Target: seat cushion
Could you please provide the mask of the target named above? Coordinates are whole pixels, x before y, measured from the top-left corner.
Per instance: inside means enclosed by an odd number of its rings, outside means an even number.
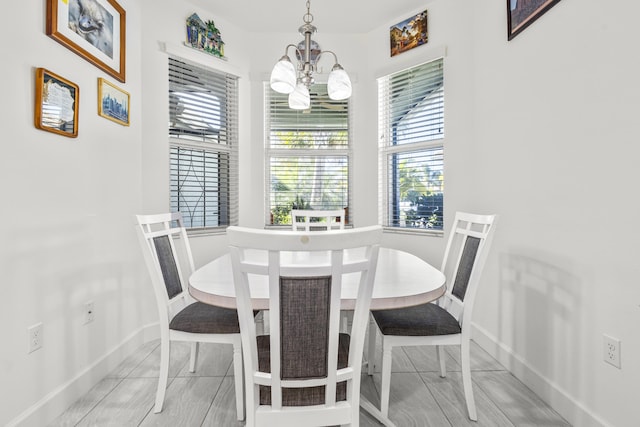
[[[318,387],[296,388],[283,388],[282,394],[283,406],[307,406],[324,404],[325,400],[325,386],[316,386]],[[257,336],[259,367],[260,372],[270,372],[270,337],[267,335]],[[344,368],[348,365],[348,360],[350,337],[348,334],[340,334],[339,338],[338,357],[338,368]],[[270,387],[266,386],[260,386],[260,405],[271,405],[271,396]],[[346,401],[346,382],[344,381],[337,384],[336,389],[336,401]],[[304,361],[298,361],[292,363],[304,363]]]
[[[215,333],[219,334],[236,333],[240,333],[237,310],[214,306],[200,302],[196,302],[186,307],[175,316],[171,321],[169,327],[171,330],[175,330],[193,333]]]
[[[443,308],[433,303],[428,303],[416,306],[398,309],[372,311],[372,314],[383,335],[412,336],[424,336],[445,335],[461,333],[461,329],[457,320]]]

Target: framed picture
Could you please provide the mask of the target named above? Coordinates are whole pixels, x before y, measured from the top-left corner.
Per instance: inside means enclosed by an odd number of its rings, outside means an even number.
[[[75,84],[43,68],[36,68],[35,112],[34,119],[36,128],[69,137],[77,137],[78,133],[79,87]]]
[[[392,57],[400,53],[402,53],[428,42],[427,10],[426,10],[402,21],[390,27],[390,54]]]
[[[517,35],[561,0],[506,0],[507,7],[508,27],[508,40],[512,40]]]
[[[102,78],[98,78],[98,114],[103,117],[125,126],[129,126],[130,117],[129,113],[130,97],[129,93],[119,88],[113,84]]]
[[[46,34],[121,82],[125,82],[125,54],[126,18],[124,9],[114,0],[47,0]]]

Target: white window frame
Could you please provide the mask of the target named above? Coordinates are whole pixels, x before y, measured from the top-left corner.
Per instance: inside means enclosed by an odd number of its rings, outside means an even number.
[[[444,164],[444,155],[445,139],[444,124],[445,120],[444,115],[444,80],[445,56],[443,50],[442,55],[437,55],[428,61],[408,67],[402,70],[387,73],[378,79],[378,102],[379,108],[378,112],[379,138],[379,220],[386,231],[416,234],[427,234],[439,236],[443,236],[444,223],[441,228],[424,228],[420,226],[408,226],[400,223],[393,225],[394,216],[392,202],[397,197],[392,192],[392,177],[390,173],[390,165],[391,159],[394,155],[418,152],[425,154],[430,151],[440,151]],[[442,135],[438,137],[431,136],[418,138],[415,141],[394,145],[394,138],[391,134],[392,124],[388,80],[394,76],[402,73],[434,62],[435,61],[442,61],[442,73],[443,81],[441,90],[443,91],[442,126]],[[444,165],[442,165],[442,175],[444,175]],[[444,195],[444,188],[441,193]]]
[[[198,100],[189,105],[181,107],[191,109],[195,122],[200,122],[199,126],[194,124],[195,131],[191,132],[183,125],[190,120],[182,111],[183,132],[171,128],[171,121],[179,115],[176,111],[178,101],[170,95],[169,109],[169,127],[170,207],[172,212],[180,210],[190,234],[208,234],[223,233],[229,225],[237,225],[239,204],[238,199],[238,77],[171,54],[168,61],[178,61],[194,69],[196,74],[201,73],[205,75],[207,83],[223,85],[224,89],[218,87],[217,91],[224,91],[227,102],[222,122],[209,112],[221,107],[214,102],[215,95],[210,96],[209,102],[203,107],[198,107]],[[198,183],[204,175],[211,179],[203,184],[197,207],[178,208],[180,198],[173,187],[176,185],[174,157],[175,150],[182,150],[205,153],[210,158],[215,158],[207,165],[217,171],[216,177],[210,177],[204,172],[199,172]],[[206,125],[221,126],[217,138],[207,136],[208,132],[203,130],[198,133]],[[213,217],[222,216],[214,226],[206,223],[212,214],[206,203],[201,200],[213,201]],[[220,164],[216,165],[214,159],[219,156],[226,157],[223,167],[228,167],[227,171],[219,171]],[[195,210],[199,210],[195,215],[198,219],[197,225],[190,225]],[[169,76],[169,91],[171,95],[174,88],[171,76]]]
[[[295,158],[302,157],[313,158],[342,157],[346,158],[347,168],[347,202],[348,206],[342,206],[346,208],[347,226],[353,226],[353,195],[352,191],[353,173],[353,161],[352,142],[353,136],[351,101],[340,101],[340,103],[346,103],[347,113],[347,142],[345,146],[339,147],[326,147],[318,149],[272,147],[270,142],[271,126],[271,111],[270,107],[271,97],[275,94],[269,86],[268,82],[264,82],[264,98],[265,102],[264,109],[265,131],[264,141],[265,153],[265,199],[264,203],[265,209],[265,227],[272,228],[290,228],[292,224],[272,224],[271,219],[271,160],[274,158]],[[317,100],[312,94],[311,107],[312,111]],[[321,102],[332,102],[327,99]],[[330,209],[327,207],[320,207],[323,209]]]

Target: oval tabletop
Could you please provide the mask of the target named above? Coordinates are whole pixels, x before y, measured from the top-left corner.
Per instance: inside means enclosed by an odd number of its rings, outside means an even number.
[[[416,256],[403,251],[387,248],[380,248],[371,304],[371,310],[399,308],[426,303],[439,298],[445,291],[445,276],[436,268]],[[231,260],[229,254],[225,254],[196,270],[189,279],[189,292],[195,299],[209,304],[236,309],[235,293]],[[269,296],[266,278],[262,277],[263,280],[251,280],[251,292],[254,309],[259,310],[269,309]],[[343,277],[342,301],[341,308],[345,310],[352,310],[355,306],[357,274],[348,274]],[[314,253],[307,253],[307,256],[294,255],[296,263],[304,262],[323,263],[327,257]],[[254,256],[266,259],[266,254],[256,252]],[[293,257],[283,258],[283,263],[293,262]],[[346,258],[358,256],[347,253]]]

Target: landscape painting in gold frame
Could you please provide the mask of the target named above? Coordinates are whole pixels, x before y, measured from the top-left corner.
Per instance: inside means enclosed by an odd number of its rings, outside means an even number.
[[[125,82],[126,34],[126,12],[115,0],[47,0],[46,34],[63,45],[121,82]]]
[[[130,115],[129,111],[130,99],[130,94],[106,80],[102,78],[98,78],[98,113],[99,115],[124,126],[129,126],[130,122]]]
[[[35,127],[42,130],[73,138],[77,137],[78,133],[79,87],[75,84],[66,79],[43,68],[36,68],[36,84],[35,97],[34,120]]]

